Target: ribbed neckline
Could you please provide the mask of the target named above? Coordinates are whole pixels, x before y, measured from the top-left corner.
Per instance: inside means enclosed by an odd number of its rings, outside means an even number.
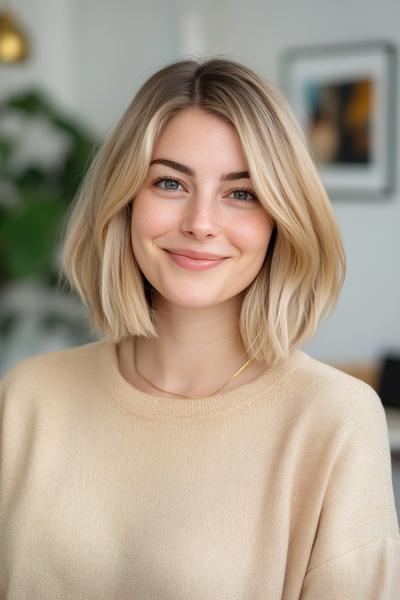
[[[113,397],[125,407],[134,413],[151,416],[193,417],[228,411],[246,405],[267,392],[277,383],[295,366],[304,353],[296,348],[287,359],[283,359],[275,365],[250,382],[228,391],[217,393],[211,396],[197,399],[171,398],[150,394],[136,388],[123,377],[119,369],[116,344],[108,339],[103,339],[93,343],[99,349],[99,376],[106,379],[106,384]]]

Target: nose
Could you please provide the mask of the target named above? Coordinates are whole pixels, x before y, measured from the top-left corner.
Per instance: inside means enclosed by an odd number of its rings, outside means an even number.
[[[215,197],[208,198],[197,196],[192,196],[186,207],[184,215],[181,222],[181,230],[183,234],[191,238],[204,239],[210,237],[215,237],[218,233],[220,229],[217,202]]]

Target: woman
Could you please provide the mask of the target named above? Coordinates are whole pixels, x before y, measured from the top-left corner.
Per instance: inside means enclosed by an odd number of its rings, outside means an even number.
[[[334,305],[343,282],[345,262],[336,222],[298,127],[284,99],[269,83],[250,69],[232,60],[214,58],[200,62],[180,59],[164,67],[146,81],[92,163],[68,221],[63,254],[66,277],[85,302],[92,330],[104,337],[89,344],[24,360],[1,381],[2,441],[0,556],[1,594],[8,599],[230,599],[395,599],[400,587],[400,539],[393,492],[387,426],[381,400],[368,385],[314,359],[299,349]]]

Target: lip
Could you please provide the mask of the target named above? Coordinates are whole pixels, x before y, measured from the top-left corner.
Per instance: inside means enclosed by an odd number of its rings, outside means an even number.
[[[224,258],[208,260],[206,259],[201,259],[190,257],[185,255],[177,254],[168,250],[164,249],[164,250],[169,257],[174,263],[183,268],[191,270],[203,270],[215,267],[223,262],[230,257],[224,257]]]
[[[172,253],[176,255],[180,255],[195,259],[204,260],[220,260],[228,257],[206,252],[199,252],[194,250],[184,249],[164,249],[168,252]]]

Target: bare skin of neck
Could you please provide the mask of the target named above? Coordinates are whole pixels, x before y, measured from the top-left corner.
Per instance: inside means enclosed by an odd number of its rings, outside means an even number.
[[[239,306],[233,302],[229,302],[203,310],[184,309],[168,306],[168,311],[162,305],[158,319],[159,338],[131,337],[126,338],[119,343],[117,349],[119,369],[123,377],[134,387],[152,395],[174,397],[170,392],[190,396],[209,395],[222,386],[250,358],[245,352],[237,325]],[[268,368],[265,362],[253,360],[234,380],[222,388],[221,393],[233,389],[250,382],[262,374]],[[137,351],[137,363],[140,373],[159,387],[167,391],[166,393],[157,390],[138,375],[134,368],[134,343]]]

